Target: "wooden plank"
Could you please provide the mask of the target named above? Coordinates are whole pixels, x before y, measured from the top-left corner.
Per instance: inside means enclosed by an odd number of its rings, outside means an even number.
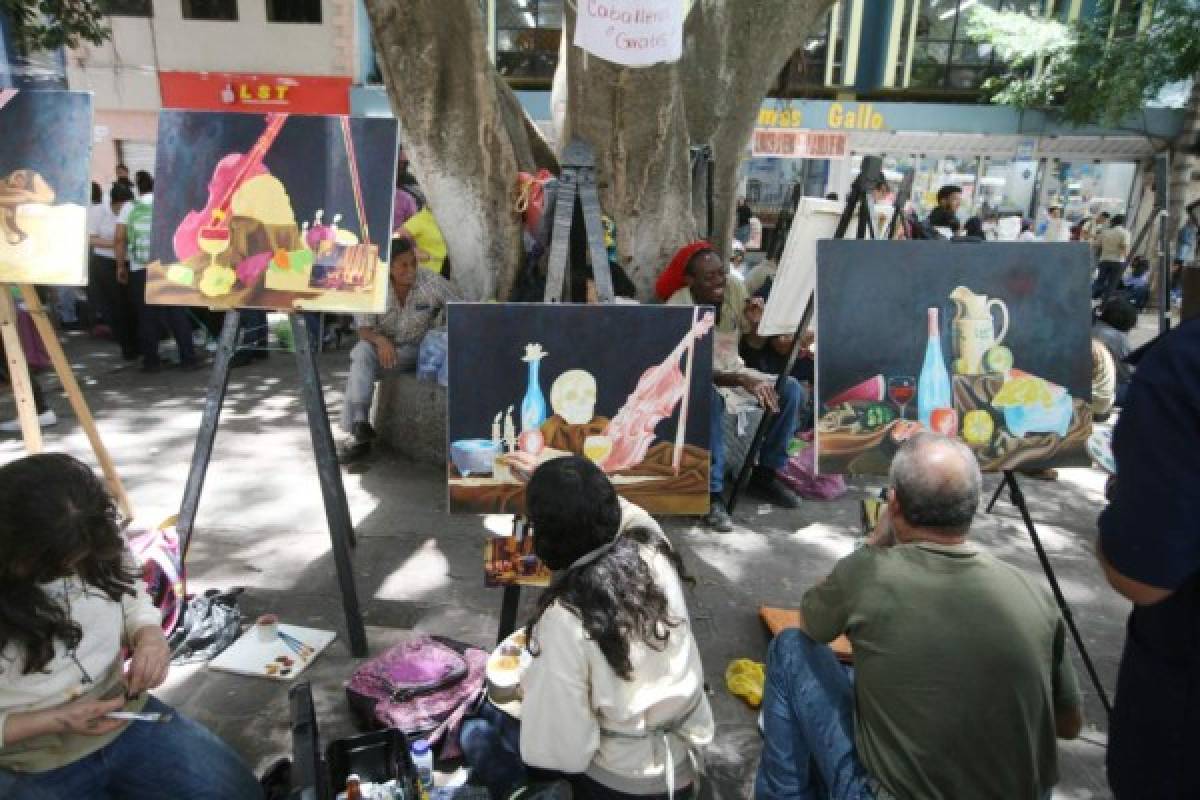
[[[26,451],[30,455],[40,453],[42,449],[42,439],[29,371],[18,333],[16,306],[8,284],[0,284],[0,340],[3,340],[9,378],[16,403],[17,411]]]
[[[91,445],[109,488],[125,518],[129,520],[133,518],[133,508],[109,452],[103,443],[94,419],[63,350],[57,334],[33,285],[20,285],[22,296],[73,410]]]

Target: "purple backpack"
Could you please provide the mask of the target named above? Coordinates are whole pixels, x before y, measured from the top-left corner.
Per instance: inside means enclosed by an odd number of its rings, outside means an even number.
[[[416,636],[363,663],[353,674],[345,686],[351,711],[362,726],[369,728],[396,728],[410,738],[417,737],[436,743],[447,733],[456,733],[461,720],[476,703],[483,690],[487,658],[487,651],[442,637]],[[458,736],[450,735],[446,742],[455,742]]]

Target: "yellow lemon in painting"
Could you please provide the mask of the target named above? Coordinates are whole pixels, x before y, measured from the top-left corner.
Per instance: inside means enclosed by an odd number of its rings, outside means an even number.
[[[966,360],[963,358],[958,358],[954,360],[952,367],[955,374],[963,375],[968,374],[968,366]]]
[[[997,345],[988,349],[984,356],[983,362],[986,369],[991,372],[998,373],[1004,373],[1012,368],[1014,361],[1013,355],[1010,349],[1002,345]]]
[[[963,419],[962,432],[962,437],[969,445],[984,446],[990,442],[994,432],[994,423],[990,414],[983,410],[974,410],[966,414]]]
[[[236,280],[236,273],[231,267],[217,266],[205,270],[198,287],[202,293],[209,297],[219,297],[229,293],[232,289]]]
[[[1025,406],[1037,403],[1047,406],[1052,405],[1054,399],[1049,387],[1043,379],[1033,376],[1023,376],[1006,381],[992,401],[994,406]]]

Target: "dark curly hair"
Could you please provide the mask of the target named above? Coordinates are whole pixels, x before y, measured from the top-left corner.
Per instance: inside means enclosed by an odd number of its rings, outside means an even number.
[[[533,629],[546,610],[557,601],[581,619],[587,637],[595,642],[616,674],[625,680],[632,680],[631,645],[636,640],[661,651],[670,637],[670,630],[683,622],[670,616],[666,594],[655,582],[652,571],[639,552],[640,545],[651,545],[670,560],[683,580],[689,580],[677,554],[657,532],[643,529],[628,530],[618,538],[621,510],[615,489],[602,471],[586,458],[575,456],[547,461],[533,474],[526,491],[527,511],[535,532],[535,553],[556,575],[552,585],[540,596],[535,614],[526,629],[531,653],[539,655]],[[595,560],[575,568],[570,568],[579,558],[607,544],[612,548]]]
[[[64,608],[44,591],[41,585],[73,574],[117,603],[125,595],[134,595],[136,577],[131,564],[125,559],[126,545],[121,534],[116,507],[105,486],[88,466],[65,454],[30,455],[0,468],[0,598],[0,651],[13,643],[23,659],[23,674],[41,672],[53,658],[56,639],[70,649],[79,646],[83,631]]]

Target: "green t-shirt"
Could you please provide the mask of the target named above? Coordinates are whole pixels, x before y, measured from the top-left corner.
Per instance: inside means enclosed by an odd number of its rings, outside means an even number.
[[[127,248],[131,269],[136,270],[144,269],[150,261],[150,255],[152,236],[153,196],[148,194],[138,199],[135,203],[130,213],[127,224]]]
[[[1065,647],[1064,624],[1049,592],[1015,569],[969,545],[944,546],[920,542],[884,549],[866,546],[840,561],[828,579],[803,596],[805,627],[813,638],[827,643],[843,632],[852,642],[855,656],[856,746],[862,763],[896,798],[1035,800],[1057,782],[1055,709],[1069,710],[1081,705],[1076,677]]]

